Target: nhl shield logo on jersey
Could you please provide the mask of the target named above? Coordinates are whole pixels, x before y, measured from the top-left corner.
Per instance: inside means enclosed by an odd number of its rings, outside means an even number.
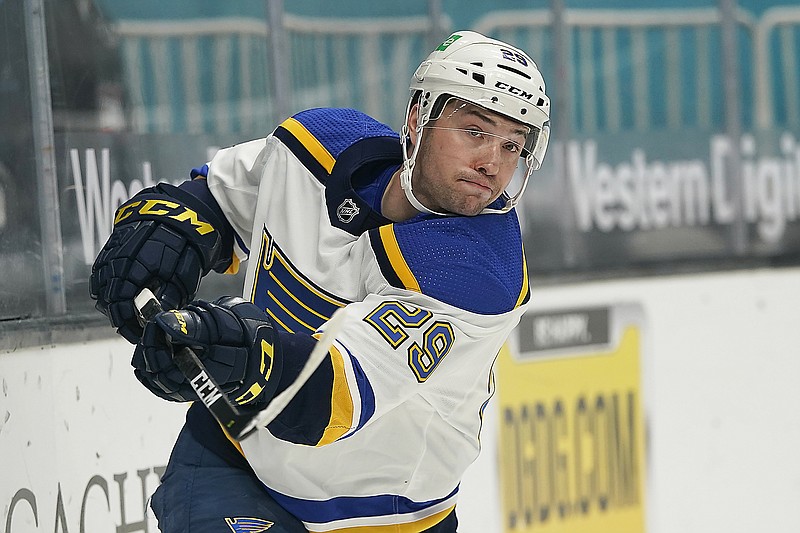
[[[272,527],[275,523],[264,519],[252,518],[237,517],[235,518],[225,518],[226,522],[234,533],[263,533]]]
[[[351,198],[346,198],[340,205],[337,209],[337,218],[343,223],[349,223],[357,216],[360,211],[360,209]]]

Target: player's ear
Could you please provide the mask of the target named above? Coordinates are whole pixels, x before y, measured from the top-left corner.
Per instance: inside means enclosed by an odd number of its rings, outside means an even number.
[[[417,133],[416,129],[418,124],[419,116],[419,102],[413,104],[408,115],[408,122],[407,124],[409,132],[409,137],[412,144],[416,144],[417,137]]]

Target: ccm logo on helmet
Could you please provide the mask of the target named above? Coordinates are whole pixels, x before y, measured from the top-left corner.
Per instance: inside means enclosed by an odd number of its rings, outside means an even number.
[[[505,90],[514,95],[530,100],[534,95],[517,87],[511,85],[507,83],[498,81],[495,85],[495,87],[500,89]]]

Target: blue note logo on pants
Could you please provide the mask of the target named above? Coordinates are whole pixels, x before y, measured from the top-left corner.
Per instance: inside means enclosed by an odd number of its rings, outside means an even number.
[[[255,518],[248,518],[238,517],[236,518],[225,518],[226,522],[234,533],[261,533],[266,531],[275,524],[274,523],[266,520]]]

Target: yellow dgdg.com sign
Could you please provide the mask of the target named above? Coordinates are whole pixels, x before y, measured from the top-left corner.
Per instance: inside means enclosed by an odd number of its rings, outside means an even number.
[[[645,476],[644,423],[641,388],[641,310],[634,305],[525,314],[520,325],[519,357],[513,357],[507,349],[502,351],[497,366],[500,430],[499,438],[500,472],[504,528],[506,532],[566,533],[581,532],[640,533],[644,531],[644,480]]]

